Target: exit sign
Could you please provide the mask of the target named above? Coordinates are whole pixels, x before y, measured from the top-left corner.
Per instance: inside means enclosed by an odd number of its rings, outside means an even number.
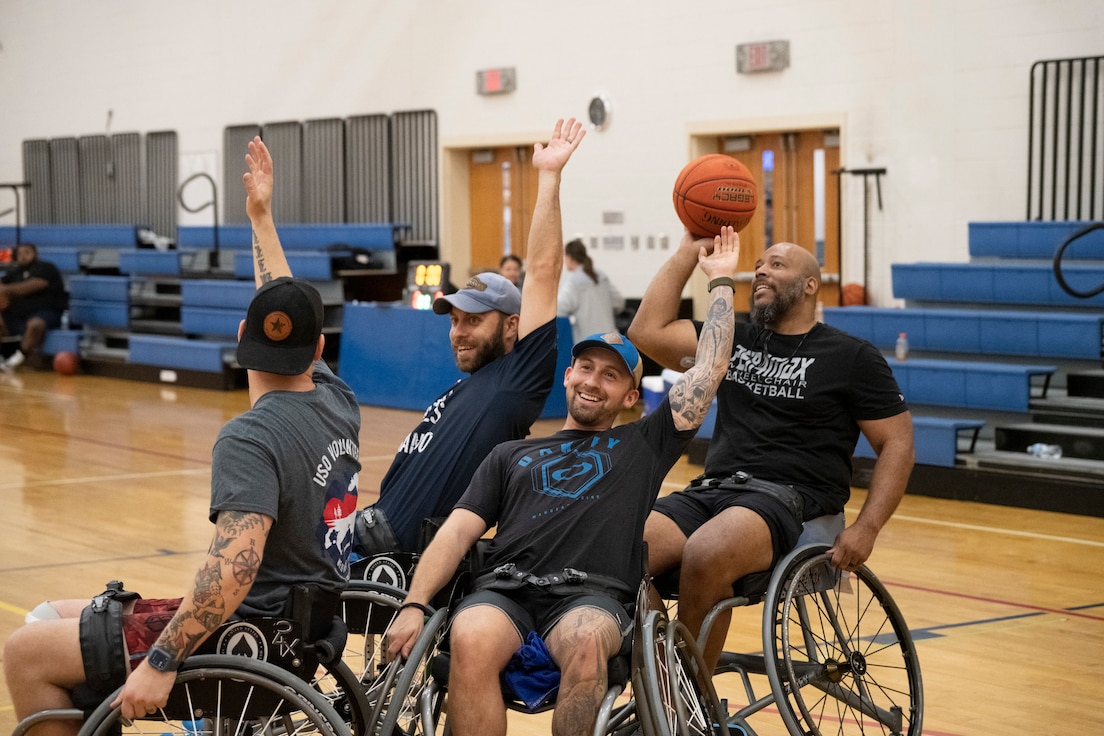
[[[488,95],[508,93],[515,91],[516,87],[516,72],[514,67],[482,70],[477,72],[477,92],[481,95]]]
[[[783,70],[789,67],[789,41],[770,41],[742,44],[737,45],[736,50],[737,72],[741,74]]]

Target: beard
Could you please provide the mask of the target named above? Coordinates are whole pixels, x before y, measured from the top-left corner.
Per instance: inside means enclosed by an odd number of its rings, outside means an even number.
[[[463,372],[473,374],[498,358],[506,354],[503,325],[503,321],[500,315],[498,328],[485,343],[478,346],[462,358],[454,346],[454,357],[458,368]]]
[[[762,326],[768,326],[775,323],[797,306],[802,303],[804,295],[804,285],[799,279],[781,288],[774,289],[774,298],[765,303],[756,303],[754,290],[753,290],[750,307],[750,321],[754,324]]]

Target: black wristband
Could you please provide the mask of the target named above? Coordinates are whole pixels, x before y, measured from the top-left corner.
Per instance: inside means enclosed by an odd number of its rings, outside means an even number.
[[[729,277],[719,277],[710,281],[708,285],[708,291],[710,292],[715,288],[719,286],[727,286],[735,290],[735,281]]]
[[[426,616],[432,616],[434,611],[426,605],[415,602],[405,602],[400,606],[399,611],[401,611],[410,608],[415,608],[421,611]]]

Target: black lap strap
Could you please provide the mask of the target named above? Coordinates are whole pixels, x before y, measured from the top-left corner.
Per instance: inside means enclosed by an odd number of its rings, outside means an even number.
[[[686,491],[695,491],[714,488],[736,492],[761,493],[769,496],[780,502],[799,525],[803,522],[804,501],[799,493],[791,486],[760,479],[744,471],[739,471],[731,475],[718,477],[707,477],[703,474],[693,479],[687,487]]]
[[[514,563],[506,563],[476,578],[473,585],[474,589],[512,590],[527,586],[543,589],[557,595],[570,595],[590,593],[600,593],[611,597],[621,602],[631,601],[636,592],[622,581],[608,576],[593,574],[571,568],[564,568],[562,572],[543,575],[537,575],[518,569]]]

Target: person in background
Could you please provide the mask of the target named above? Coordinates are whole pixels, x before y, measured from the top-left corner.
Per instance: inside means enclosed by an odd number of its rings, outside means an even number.
[[[624,308],[625,300],[605,274],[596,269],[581,240],[575,239],[564,245],[564,266],[567,272],[561,281],[558,296],[558,315],[571,318],[573,339],[576,343],[586,335],[616,331],[614,316]]]
[[[59,329],[67,300],[64,283],[59,271],[54,264],[39,259],[36,245],[23,243],[16,246],[15,263],[0,280],[0,335],[22,335],[21,343],[14,353],[0,364],[0,369],[9,372],[22,365],[40,350],[48,329]]]
[[[507,254],[502,257],[499,266],[498,273],[509,281],[520,290],[522,289],[525,275],[521,258],[513,254]]]

